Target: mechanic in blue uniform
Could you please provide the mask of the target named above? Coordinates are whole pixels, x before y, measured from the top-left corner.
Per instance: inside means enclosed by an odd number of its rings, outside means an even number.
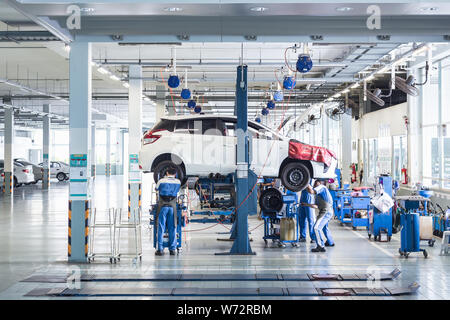
[[[313,208],[305,206],[299,206],[299,221],[298,219],[300,233],[300,237],[299,242],[306,242],[306,230],[308,229],[309,235],[311,239],[311,243],[315,242],[314,223],[315,225],[315,211]],[[314,195],[303,189],[300,196],[300,203],[314,204],[315,200]]]
[[[319,213],[317,217],[316,221],[314,225],[314,229],[316,238],[317,247],[311,250],[313,252],[325,252],[325,246],[334,246],[334,242],[328,227],[329,222],[333,216],[333,200],[331,195],[328,189],[319,179],[314,182],[314,188],[310,185],[307,186],[305,190],[311,194],[315,194],[315,204],[301,203],[302,206],[305,206],[319,209]]]
[[[170,255],[175,255],[175,251],[177,243],[176,233],[177,223],[177,205],[176,207],[177,196],[181,186],[180,180],[175,177],[177,171],[173,168],[169,168],[166,173],[165,177],[159,180],[156,186],[156,190],[158,191],[158,205],[156,215],[155,227],[157,227],[157,250],[154,254],[162,257],[164,248],[163,244],[166,227],[169,235],[169,249]]]

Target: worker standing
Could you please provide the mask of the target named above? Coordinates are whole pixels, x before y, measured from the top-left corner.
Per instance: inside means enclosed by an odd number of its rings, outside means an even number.
[[[328,225],[329,222],[333,216],[333,202],[332,197],[326,186],[322,184],[318,179],[314,183],[314,188],[310,185],[306,186],[306,191],[310,193],[316,195],[315,200],[315,204],[301,203],[301,205],[313,208],[318,208],[319,212],[314,227],[315,235],[316,239],[317,247],[311,250],[313,252],[325,252],[325,246],[334,246],[334,242],[331,235]]]
[[[300,232],[300,242],[306,242],[306,230],[308,229],[309,235],[311,239],[311,243],[315,241],[314,225],[315,223],[315,210],[311,207],[303,206],[299,206],[299,220],[298,220]],[[300,203],[304,203],[313,204],[315,203],[314,195],[310,193],[303,189],[300,196]]]
[[[156,190],[158,191],[158,206],[157,208],[155,225],[157,228],[157,250],[154,254],[162,257],[164,248],[163,244],[165,231],[167,226],[169,238],[169,249],[170,255],[175,255],[175,251],[177,243],[176,233],[177,223],[177,205],[176,207],[177,196],[181,186],[181,182],[175,176],[177,171],[173,168],[169,168],[166,173],[165,177],[159,180],[156,186]]]

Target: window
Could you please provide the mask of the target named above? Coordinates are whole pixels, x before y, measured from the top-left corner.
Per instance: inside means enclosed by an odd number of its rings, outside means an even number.
[[[164,119],[163,119],[155,125],[152,129],[153,130],[166,130],[172,132],[173,132],[175,124],[175,122],[170,120]]]
[[[402,180],[401,170],[407,167],[407,137],[404,135],[400,136],[393,136],[393,179],[398,181]]]
[[[423,183],[426,187],[450,189],[450,139],[447,135],[447,128],[450,123],[450,103],[449,99],[450,71],[450,58],[448,57],[443,60],[434,63],[430,73],[430,77],[427,84],[423,86],[423,96],[421,100],[422,116],[422,147],[423,151],[422,162]]]

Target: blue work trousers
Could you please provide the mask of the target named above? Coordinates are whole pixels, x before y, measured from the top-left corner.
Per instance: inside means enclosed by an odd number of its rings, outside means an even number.
[[[333,210],[329,210],[324,213],[319,213],[319,215],[314,225],[314,229],[316,237],[316,242],[318,246],[323,247],[326,241],[331,245],[335,242],[334,241],[331,235],[328,225],[329,222],[333,216]]]
[[[308,228],[311,240],[315,240],[314,226],[315,222],[315,213],[313,208],[306,207],[304,206],[300,206],[299,211],[299,220],[300,238],[306,239],[306,231]]]
[[[160,209],[160,212],[158,218],[158,230],[157,234],[158,250],[163,251],[164,249],[164,234],[167,228],[169,239],[169,250],[175,250],[177,245],[176,231],[175,229],[173,208],[169,206],[165,206]]]

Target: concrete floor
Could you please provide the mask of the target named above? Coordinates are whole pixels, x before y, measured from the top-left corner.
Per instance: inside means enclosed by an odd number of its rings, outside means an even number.
[[[98,258],[94,263],[78,265],[67,264],[67,218],[68,182],[52,182],[50,190],[42,190],[40,184],[16,189],[13,198],[0,195],[0,299],[25,299],[23,295],[35,288],[61,287],[66,284],[26,283],[20,281],[34,274],[49,274],[66,273],[78,268],[82,271],[109,274],[196,273],[303,273],[316,272],[343,273],[390,272],[397,266],[403,273],[396,280],[382,282],[382,287],[405,286],[415,281],[421,285],[417,295],[396,297],[363,297],[357,299],[450,299],[450,257],[439,256],[440,240],[438,237],[435,248],[426,248],[430,256],[426,260],[421,253],[412,253],[407,260],[398,256],[399,234],[395,235],[390,243],[376,243],[368,240],[366,230],[354,231],[350,228],[341,226],[334,220],[330,225],[337,245],[323,254],[310,253],[313,244],[303,242],[299,248],[265,247],[262,237],[263,231],[260,221],[252,216],[249,221],[252,239],[251,246],[257,254],[253,256],[215,256],[214,253],[230,251],[231,242],[216,241],[217,237],[226,239],[227,226],[219,225],[205,230],[195,231],[212,226],[208,224],[191,223],[187,228],[183,253],[175,257],[168,256],[155,257],[152,245],[151,230],[147,227],[151,175],[145,175],[143,190],[144,226],[142,233],[143,245],[143,263],[133,264],[132,259],[125,259],[113,266],[105,259]],[[262,282],[254,281],[218,282],[204,282],[82,283],[84,287],[112,288],[189,287],[217,288],[224,287],[324,287],[366,287],[366,282],[326,282],[266,281]],[[95,199],[92,206],[98,209],[99,214],[112,207],[127,208],[126,184],[121,176],[104,177],[98,176],[95,182]],[[100,246],[106,245],[106,234],[98,232]],[[330,299],[356,299],[352,297],[331,297]],[[326,299],[326,297],[311,297],[308,299]]]

